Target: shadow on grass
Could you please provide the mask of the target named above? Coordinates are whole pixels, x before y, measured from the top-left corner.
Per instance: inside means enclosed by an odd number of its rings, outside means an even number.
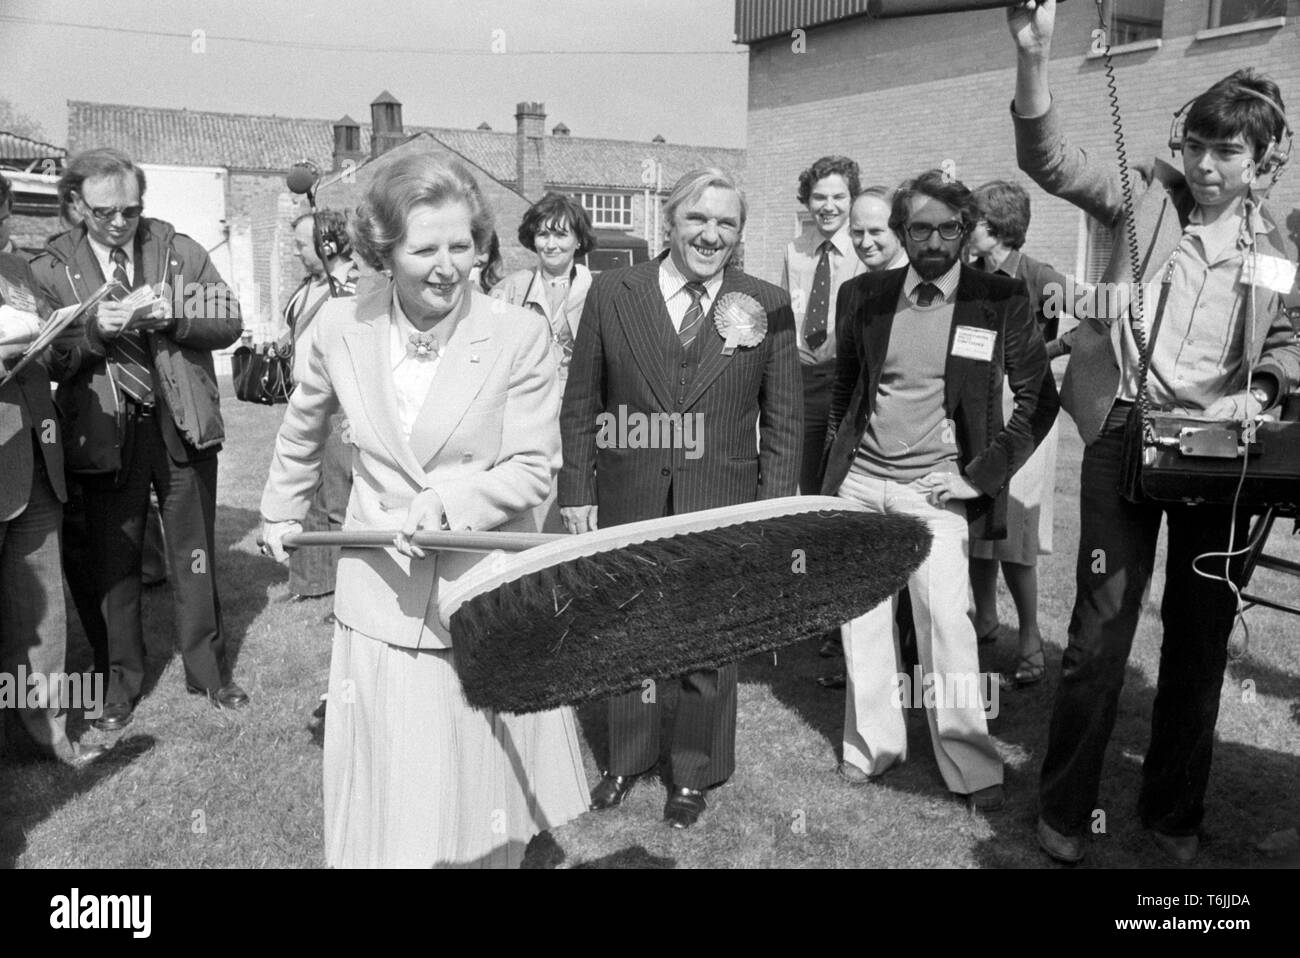
[[[56,811],[119,772],[154,748],[157,740],[147,735],[125,737],[101,759],[78,770],[53,762],[10,762],[0,759],[0,769],[4,769],[0,791],[0,868],[14,868],[25,849],[27,834]]]

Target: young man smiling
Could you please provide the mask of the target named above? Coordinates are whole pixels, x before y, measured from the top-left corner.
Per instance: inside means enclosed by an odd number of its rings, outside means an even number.
[[[1061,396],[1085,443],[1080,482],[1080,532],[1075,602],[1040,782],[1039,844],[1054,859],[1071,863],[1083,858],[1083,835],[1097,807],[1102,769],[1146,586],[1151,577],[1162,516],[1169,527],[1160,666],[1138,806],[1138,814],[1159,848],[1181,864],[1196,858],[1228,641],[1237,603],[1227,583],[1197,574],[1196,558],[1226,549],[1235,523],[1235,544],[1243,544],[1246,516],[1225,506],[1133,503],[1119,492],[1126,418],[1138,398],[1139,366],[1136,342],[1127,313],[1087,317],[1077,329]],[[1249,419],[1288,393],[1300,375],[1300,349],[1282,309],[1282,296],[1295,290],[1295,252],[1257,196],[1256,189],[1267,187],[1289,151],[1290,135],[1278,86],[1244,69],[1221,80],[1179,112],[1186,121],[1171,134],[1171,147],[1181,148],[1182,172],[1162,161],[1135,170],[1134,224],[1145,273],[1137,280],[1166,289],[1142,310],[1149,354],[1148,391],[1152,407],[1227,419]],[[1014,7],[1007,15],[1018,56],[1013,111],[1019,166],[1047,191],[1080,207],[1115,232],[1114,252],[1102,280],[1126,286],[1131,282],[1120,181],[1111,168],[1097,169],[1086,153],[1065,141],[1046,78],[1054,25],[1054,0]]]

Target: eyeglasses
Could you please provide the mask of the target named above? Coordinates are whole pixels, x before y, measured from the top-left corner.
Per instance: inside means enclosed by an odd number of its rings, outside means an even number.
[[[935,226],[925,223],[913,223],[908,225],[907,232],[910,238],[916,242],[927,242],[933,233],[937,231],[943,240],[952,241],[961,237],[963,230],[963,224],[959,221],[948,221]]]
[[[112,221],[119,213],[127,220],[132,220],[141,216],[143,211],[143,205],[139,204],[123,207],[101,207],[89,206],[82,196],[81,202],[98,221]]]

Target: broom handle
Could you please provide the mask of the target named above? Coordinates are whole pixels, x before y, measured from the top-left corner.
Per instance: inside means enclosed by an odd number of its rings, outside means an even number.
[[[415,545],[444,551],[489,552],[497,551],[520,552],[555,541],[571,538],[567,535],[535,533],[418,531],[412,538]],[[303,532],[286,535],[282,545],[293,548],[317,546],[340,546],[350,548],[391,548],[398,530],[382,531]]]

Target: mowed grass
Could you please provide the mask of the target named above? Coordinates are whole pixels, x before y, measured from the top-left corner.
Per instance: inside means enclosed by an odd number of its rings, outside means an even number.
[[[286,570],[256,553],[257,507],[281,411],[236,402],[226,381],[223,402],[229,440],[221,457],[217,568],[228,640],[237,650],[236,676],[253,697],[252,707],[237,713],[216,711],[184,691],[181,665],[172,651],[171,596],[166,586],[146,593],[146,627],[152,647],[148,688],[130,728],[115,736],[94,731],[77,714],[70,719],[73,738],[117,744],[111,758],[82,773],[47,764],[0,764],[0,864],[24,867],[318,867],[322,865],[321,731],[310,714],[327,682],[331,628],[321,622],[330,600],[287,602]],[[697,828],[677,833],[661,823],[664,789],[657,779],[640,783],[622,809],[586,816],[533,842],[525,867],[1052,867],[1035,847],[1036,784],[1073,594],[1080,442],[1071,423],[1063,425],[1057,478],[1056,553],[1040,561],[1041,620],[1048,640],[1049,680],[1033,689],[1003,694],[991,726],[1006,764],[1007,807],[978,817],[948,795],[938,774],[923,713],[909,712],[910,759],[875,785],[850,789],[835,776],[844,694],[820,689],[814,679],[831,668],[810,643],[742,664],[736,776],[709,796],[709,810]],[[1300,619],[1263,609],[1250,612],[1250,655],[1231,664],[1224,682],[1206,829],[1212,837],[1200,867],[1274,867],[1300,864],[1295,853],[1270,858],[1254,846],[1270,835],[1300,825]],[[1136,821],[1134,807],[1148,732],[1160,643],[1158,607],[1164,576],[1158,571],[1135,643],[1100,798],[1107,830],[1089,843],[1087,867],[1165,867]],[[593,783],[605,744],[604,708],[592,705],[578,710],[588,773]],[[984,668],[997,671],[1014,665],[1014,608],[1003,593],[1001,643],[981,653]],[[1295,579],[1260,571],[1251,589],[1296,601]],[[1276,528],[1268,552],[1300,560],[1289,522]],[[90,655],[70,606],[72,667],[87,667]]]

